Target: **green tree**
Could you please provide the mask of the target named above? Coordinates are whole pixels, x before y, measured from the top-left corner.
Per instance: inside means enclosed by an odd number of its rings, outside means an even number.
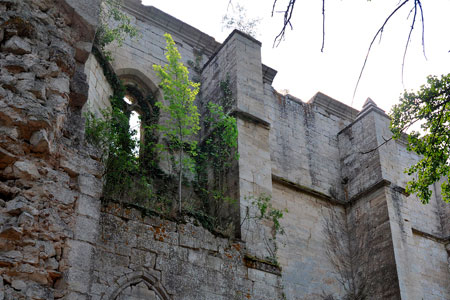
[[[400,100],[400,104],[394,106],[390,114],[391,118],[391,129],[395,139],[400,138],[405,130],[409,129],[415,123],[419,122],[421,130],[411,132],[408,136],[408,150],[413,151],[420,155],[421,159],[405,171],[410,175],[414,175],[413,179],[407,184],[407,192],[412,193],[416,193],[423,203],[428,203],[432,194],[430,186],[443,178],[447,179],[441,184],[443,200],[449,203],[450,199],[450,188],[448,180],[450,173],[450,74],[444,75],[439,78],[435,76],[429,76],[427,80],[427,84],[423,85],[417,92],[405,92]]]
[[[163,137],[166,138],[166,143],[159,145],[162,150],[167,153],[172,153],[177,152],[175,160],[175,168],[178,174],[178,180],[179,208],[180,214],[182,207],[182,179],[184,170],[194,170],[194,162],[192,158],[196,153],[197,144],[195,137],[200,128],[199,123],[199,114],[194,103],[195,98],[198,93],[200,84],[190,81],[188,77],[189,73],[187,69],[181,61],[181,56],[176,47],[171,35],[166,33],[165,35],[167,52],[166,56],[168,64],[164,66],[154,65],[154,69],[161,80],[160,84],[163,94],[165,102],[159,102],[156,104],[160,109],[168,114],[168,117],[159,125],[159,129]]]

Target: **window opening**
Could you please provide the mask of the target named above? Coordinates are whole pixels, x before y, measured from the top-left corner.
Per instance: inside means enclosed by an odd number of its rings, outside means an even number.
[[[129,118],[129,123],[130,131],[132,132],[131,137],[135,144],[134,149],[133,147],[132,152],[135,156],[139,156],[140,147],[141,135],[141,115],[135,110],[131,110],[131,112]],[[129,96],[125,96],[123,99],[127,104],[131,106],[133,105],[133,101],[132,100]]]

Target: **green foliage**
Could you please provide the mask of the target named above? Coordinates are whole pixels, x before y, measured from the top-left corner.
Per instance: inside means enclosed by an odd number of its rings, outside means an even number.
[[[227,73],[226,79],[220,82],[220,87],[222,91],[223,95],[223,96],[220,100],[222,106],[225,113],[230,113],[232,107],[235,101],[232,95],[232,92],[230,86],[230,78],[228,74]]]
[[[193,70],[195,74],[192,77],[192,81],[197,83],[201,81],[202,63],[203,57],[203,53],[194,49],[195,61],[195,62],[191,60],[188,60],[187,63]]]
[[[217,101],[220,105],[213,102],[208,102],[203,120],[203,125],[205,132],[205,136],[199,147],[198,154],[196,158],[197,168],[197,192],[203,201],[203,210],[214,216],[214,226],[222,231],[232,231],[229,225],[233,223],[234,213],[237,201],[235,198],[237,196],[229,187],[233,184],[230,176],[233,164],[240,158],[237,149],[237,141],[238,135],[236,119],[224,111],[223,105],[232,102],[232,95],[229,86],[229,80],[225,80],[220,83],[220,87],[224,95]]]
[[[122,0],[103,0],[100,13],[100,24],[96,33],[96,43],[105,55],[108,60],[111,60],[111,52],[105,50],[106,46],[115,41],[119,47],[123,45],[123,43],[127,37],[134,38],[138,37],[138,30],[133,24],[132,26],[130,17],[121,11],[122,4]]]
[[[99,147],[105,153],[104,160],[106,167],[104,193],[104,199],[110,201],[122,201],[161,213],[164,217],[172,217],[177,188],[182,184],[188,191],[182,207],[183,213],[192,216],[204,226],[212,231],[225,233],[227,226],[218,226],[217,209],[208,209],[212,206],[222,207],[235,204],[236,200],[226,195],[226,186],[222,178],[216,178],[224,173],[215,172],[214,185],[219,182],[220,189],[200,188],[199,184],[194,182],[196,190],[189,189],[190,182],[186,180],[176,182],[174,174],[167,174],[159,168],[160,159],[167,158],[173,162],[175,172],[179,170],[178,166],[182,166],[184,175],[191,173],[202,172],[202,167],[208,168],[206,161],[211,159],[217,169],[225,170],[231,163],[230,159],[237,158],[237,133],[236,120],[224,113],[220,106],[211,103],[205,118],[212,133],[206,139],[209,143],[202,143],[208,147],[197,148],[198,114],[193,102],[198,89],[198,84],[193,92],[189,86],[188,73],[182,64],[177,62],[179,55],[173,43],[169,43],[168,59],[171,65],[164,67],[156,67],[164,78],[162,82],[166,105],[155,102],[153,95],[143,96],[139,90],[132,86],[124,87],[101,52],[95,51],[106,78],[113,88],[114,94],[111,98],[112,110],[103,113],[103,118],[96,118],[91,114],[86,115],[86,135],[87,141]],[[133,140],[134,131],[130,130],[129,119],[132,107],[138,107],[142,126],[141,141]],[[123,99],[126,94],[133,101],[133,105],[126,104]],[[160,108],[166,113],[166,119],[159,121]],[[194,119],[193,127],[183,127],[179,136],[180,127],[187,124]],[[132,151],[139,145],[139,156]],[[176,74],[176,80],[171,80],[171,74]],[[160,135],[164,143],[158,144]],[[181,163],[177,160],[182,152]],[[208,197],[197,198],[201,194]],[[185,102],[175,102],[180,99]],[[213,144],[218,143],[220,148]],[[201,167],[199,161],[203,161]]]
[[[230,195],[226,179],[233,164],[239,157],[237,150],[237,130],[236,119],[229,114],[233,100],[228,78],[219,84],[223,92],[223,97],[216,101],[223,105],[209,103],[203,120],[207,133],[199,148],[196,141],[199,128],[199,116],[194,101],[199,89],[199,84],[189,81],[188,71],[180,61],[180,56],[171,37],[166,34],[168,63],[165,67],[153,66],[161,80],[160,86],[163,92],[164,102],[155,102],[153,95],[143,96],[137,88],[130,86],[124,87],[101,52],[94,50],[107,79],[113,88],[114,94],[110,99],[112,107],[111,111],[104,111],[102,118],[97,118],[92,114],[86,114],[86,140],[103,150],[106,169],[105,173],[104,200],[139,206],[146,210],[158,213],[165,217],[172,218],[177,188],[180,201],[182,187],[187,190],[185,200],[179,203],[179,211],[194,218],[206,228],[217,234],[231,236],[234,231],[234,209],[237,201]],[[141,118],[141,141],[133,140],[135,131],[130,129],[130,112],[137,107]],[[172,162],[173,172],[169,175],[159,168],[160,160],[165,158]],[[131,106],[123,100],[126,95],[134,100]],[[132,152],[138,145],[140,149],[138,155]],[[197,175],[195,182],[189,182],[195,177],[190,175]],[[212,172],[213,177],[208,177],[208,170]],[[165,112],[160,121],[160,111]],[[226,114],[222,105],[228,108]],[[230,215],[222,217],[223,212]],[[192,183],[195,189],[188,187]]]
[[[198,93],[200,84],[190,81],[188,71],[181,61],[181,57],[170,34],[165,34],[167,55],[166,56],[168,63],[165,67],[154,65],[153,67],[161,81],[159,85],[163,92],[165,103],[160,102],[156,103],[157,107],[168,114],[168,118],[163,121],[159,126],[159,131],[166,140],[166,143],[157,145],[161,153],[169,154],[174,162],[174,168],[178,174],[179,182],[179,208],[180,214],[182,207],[181,203],[182,193],[182,178],[184,171],[194,171],[194,162],[192,157],[197,155],[197,142],[194,138],[200,129],[199,122],[199,114],[194,103],[195,98]],[[185,151],[188,155],[184,155]]]
[[[408,182],[406,191],[409,193],[416,193],[423,203],[428,203],[432,194],[430,186],[443,178],[446,180],[441,184],[443,198],[446,202],[450,202],[450,186],[448,180],[450,173],[450,95],[450,74],[439,77],[431,76],[427,77],[427,84],[422,86],[418,92],[405,92],[400,100],[400,104],[394,106],[390,114],[391,118],[391,129],[393,133],[393,137],[397,139],[401,137],[404,131],[411,127],[414,123],[419,122],[421,130],[411,132],[408,137],[408,150],[413,151],[420,155],[421,159],[415,164],[404,172],[414,176],[412,180]]]
[[[231,161],[240,159],[237,150],[237,142],[238,134],[236,120],[235,118],[224,113],[223,108],[217,104],[209,102],[207,107],[208,111],[207,115],[205,119],[206,127],[211,130],[209,135],[205,140],[204,154],[215,170],[222,170],[231,166]]]
[[[109,111],[103,111],[103,118],[96,118],[92,113],[86,114],[86,137],[87,141],[95,145],[101,149],[103,153],[103,159],[105,166],[105,174],[104,197],[108,199],[121,199],[126,196],[130,201],[136,201],[151,197],[152,193],[151,180],[144,174],[141,175],[141,168],[139,162],[138,157],[133,154],[133,150],[139,142],[132,138],[135,132],[129,128],[129,119],[120,108],[114,107]]]
[[[283,218],[284,214],[288,212],[287,210],[281,210],[273,208],[271,201],[271,195],[262,194],[257,197],[252,197],[246,198],[252,200],[251,204],[258,208],[258,215],[256,216],[259,220],[263,219],[267,220],[273,223],[273,236],[275,240],[278,234],[284,234],[284,228],[281,226],[280,221]]]

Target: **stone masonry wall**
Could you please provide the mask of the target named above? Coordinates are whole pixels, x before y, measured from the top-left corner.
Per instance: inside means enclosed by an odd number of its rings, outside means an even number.
[[[146,299],[196,299],[224,299],[282,299],[282,288],[277,269],[270,271],[262,270],[252,267],[255,262],[245,256],[246,251],[244,243],[218,237],[201,227],[193,225],[193,223],[179,224],[152,216],[142,215],[140,210],[128,209],[116,204],[111,204],[103,208],[100,221],[101,233],[96,248],[93,281],[89,283],[91,299]]]
[[[342,206],[333,204],[322,199],[303,193],[279,183],[273,183],[273,203],[276,208],[289,210],[281,221],[286,233],[277,237],[279,262],[282,267],[282,281],[287,299],[321,299],[324,295],[343,296],[342,286],[338,283],[338,277],[327,253],[327,246],[328,240],[324,232],[324,225],[332,212],[339,218],[345,218],[345,210]]]
[[[271,195],[275,207],[282,209],[288,207],[290,211],[281,222],[289,233],[279,238],[278,258],[283,270],[282,277],[285,295],[288,299],[309,298],[313,299],[324,293],[343,295],[342,286],[337,283],[337,278],[325,250],[327,242],[322,233],[323,222],[330,211],[335,211],[340,221],[347,223],[354,238],[367,253],[375,253],[369,263],[365,257],[361,263],[369,264],[372,271],[363,270],[364,278],[370,281],[371,298],[411,299],[447,297],[446,279],[436,280],[431,290],[413,283],[423,280],[426,272],[407,263],[414,259],[421,260],[429,254],[416,247],[420,238],[426,238],[428,233],[439,239],[428,238],[427,246],[431,246],[436,268],[427,272],[434,278],[447,278],[448,267],[445,263],[445,234],[448,230],[447,213],[440,202],[434,200],[424,208],[413,196],[407,197],[401,193],[408,178],[401,171],[417,158],[406,151],[402,142],[391,142],[378,150],[377,146],[389,137],[388,120],[385,114],[372,102],[360,113],[319,92],[307,104],[289,95],[283,96],[275,92],[270,84],[275,71],[267,75],[268,68],[261,65],[259,43],[244,34],[234,31],[222,45],[191,27],[151,7],[141,7],[138,0],[127,0],[125,8],[143,34],[140,40],[126,41],[124,47],[112,49],[115,57],[113,67],[121,78],[158,94],[157,79],[151,65],[164,63],[164,32],[172,33],[186,65],[199,59],[197,68],[189,67],[191,77],[201,75],[202,91],[197,103],[202,113],[206,102],[220,98],[219,82],[228,77],[235,101],[232,109],[238,120],[240,161],[234,172],[237,181],[232,191],[240,197],[240,215],[236,217],[236,224],[248,252],[261,258],[269,255],[264,237],[270,236],[271,224],[243,222],[253,209],[247,197],[265,193]],[[163,281],[163,270],[151,271],[154,283]],[[193,295],[182,283],[179,290],[186,289],[188,295]],[[125,288],[127,294],[133,293],[132,289]],[[200,75],[197,70],[205,63]]]
[[[80,269],[81,263],[89,264],[93,248],[85,238],[95,230],[95,221],[87,208],[95,206],[101,194],[101,178],[102,168],[95,153],[83,145],[83,126],[80,109],[86,100],[88,87],[83,70],[93,41],[100,1],[2,0],[0,4],[0,299],[82,299],[86,296],[78,284],[78,277],[90,278],[89,269]]]
[[[202,92],[196,103],[202,111],[205,102],[220,97],[219,82],[229,76],[235,101],[232,112],[238,119],[240,159],[233,171],[232,193],[239,197],[239,207],[234,211],[237,236],[242,240],[230,240],[215,236],[191,220],[176,222],[161,219],[136,206],[113,203],[101,206],[102,174],[101,154],[85,144],[82,111],[98,112],[109,105],[107,99],[111,91],[91,50],[99,11],[100,0],[0,0],[0,299],[317,299],[326,294],[345,296],[326,248],[328,241],[323,232],[324,222],[333,214],[348,227],[351,237],[348,249],[362,249],[363,253],[354,264],[362,267],[358,275],[369,283],[369,299],[450,299],[449,235],[450,229],[449,206],[440,200],[438,185],[431,203],[423,207],[415,197],[403,193],[408,177],[401,171],[418,158],[407,152],[403,141],[391,142],[377,148],[389,135],[388,118],[371,100],[358,112],[319,92],[307,104],[293,97],[278,94],[270,84],[276,71],[261,64],[261,43],[235,30],[222,46],[211,37],[155,8],[142,6],[139,0],[124,0],[124,9],[141,32],[140,40],[125,41],[123,48],[112,47],[114,71],[127,84],[136,86],[145,94],[153,93],[161,101],[157,77],[151,65],[165,63],[163,34],[168,31],[172,35],[193,79],[202,79]],[[270,195],[274,208],[290,210],[281,221],[287,233],[277,237],[279,267],[265,260],[276,244],[271,239],[272,223],[249,218],[256,213],[252,198],[262,194]]]
[[[357,112],[343,105],[333,108],[332,103],[336,101],[323,94],[319,93],[309,102],[305,103],[288,95],[284,96],[276,93],[270,88],[266,88],[265,108],[268,113],[272,127],[270,131],[270,143],[272,166],[272,174],[277,177],[282,178],[298,185],[303,186],[342,201],[344,198],[341,181],[341,170],[339,162],[340,150],[338,144],[337,133],[353,121],[352,117]]]
[[[376,147],[390,138],[389,119],[373,102],[368,101],[356,120],[339,134],[341,153],[342,172],[347,180],[344,186],[350,203],[364,203],[365,195],[384,188],[384,195],[380,204],[383,208],[382,218],[389,221],[383,227],[386,233],[381,236],[384,246],[383,254],[380,258],[385,259],[383,264],[389,266],[389,271],[393,278],[398,278],[398,297],[402,299],[444,299],[448,297],[450,282],[448,262],[444,262],[446,254],[443,247],[449,242],[445,230],[446,220],[448,216],[445,205],[439,197],[439,189],[434,188],[435,192],[428,205],[424,205],[413,195],[407,196],[404,192],[405,184],[411,178],[403,173],[404,169],[416,161],[418,157],[406,151],[406,146],[403,141],[390,141],[380,147]],[[423,261],[424,257],[429,257],[432,252],[434,268],[426,270],[428,274],[424,277],[422,266],[411,262]],[[367,206],[359,210],[379,220],[381,212],[379,208],[373,209]],[[417,284],[422,281],[428,276],[441,279],[433,281],[432,288]],[[430,239],[426,244],[429,248],[418,247],[418,239]],[[385,260],[393,254],[395,259]]]
[[[86,62],[85,69],[85,73],[87,77],[87,81],[89,85],[88,100],[83,107],[83,113],[88,111],[95,114],[98,118],[102,116],[102,111],[111,108],[109,98],[113,93],[112,89],[109,84],[103,72],[103,70],[96,58],[95,55],[91,54]]]

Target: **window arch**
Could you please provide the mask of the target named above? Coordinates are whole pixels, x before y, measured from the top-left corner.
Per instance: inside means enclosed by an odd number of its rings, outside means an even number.
[[[162,96],[156,85],[144,74],[140,70],[126,68],[117,70],[116,72],[126,88],[124,100],[124,104],[125,112],[128,116],[130,120],[129,124],[130,128],[135,131],[133,138],[137,143],[133,150],[133,154],[143,160],[150,159],[154,157],[153,149],[155,148],[146,146],[156,142],[155,130],[150,128],[155,128],[153,125],[158,123],[159,117],[159,110],[155,104]]]
[[[124,300],[129,298],[143,300],[170,300],[172,299],[160,282],[156,277],[145,271],[137,271],[123,276],[117,280],[117,285],[113,286],[110,293],[105,295],[102,299],[105,300]]]

